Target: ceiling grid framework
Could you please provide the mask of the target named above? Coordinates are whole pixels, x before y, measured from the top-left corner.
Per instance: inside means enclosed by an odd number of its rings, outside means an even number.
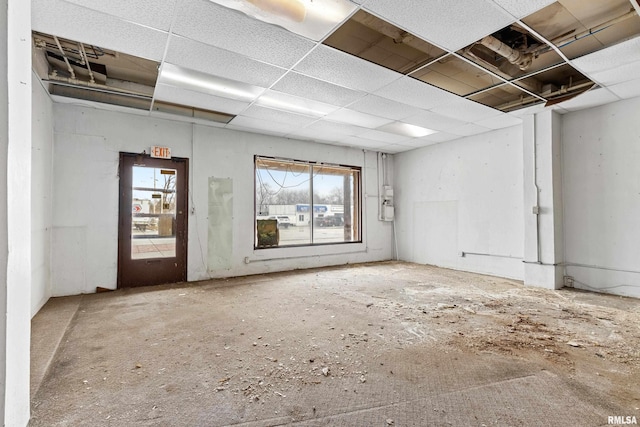
[[[50,69],[37,71],[55,98],[74,96],[115,110],[132,98],[130,107],[147,109],[150,115],[182,114],[194,121],[210,118],[212,126],[389,152],[399,152],[519,124],[523,114],[545,108],[543,102],[554,99],[553,109],[563,113],[640,95],[640,21],[629,0],[613,0],[601,3],[569,0],[465,0],[457,2],[387,1],[379,0],[347,1],[349,13],[323,36],[313,40],[208,0],[152,0],[101,2],[94,0],[33,0],[34,51],[46,55]],[[155,66],[155,85],[144,87],[135,76]],[[119,70],[115,60],[119,57],[138,57],[132,70]],[[87,62],[103,80],[96,83],[83,81]],[[72,41],[94,48],[95,56],[84,58]],[[56,51],[53,35],[66,40],[63,53]],[[369,25],[362,38],[347,31]],[[75,73],[68,74],[64,60],[68,55]],[[496,54],[498,43],[509,47]],[[574,25],[568,35],[563,25]]]

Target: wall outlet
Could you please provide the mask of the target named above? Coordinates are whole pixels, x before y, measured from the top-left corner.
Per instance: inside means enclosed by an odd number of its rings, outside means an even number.
[[[574,288],[574,278],[571,276],[564,276],[564,287]]]

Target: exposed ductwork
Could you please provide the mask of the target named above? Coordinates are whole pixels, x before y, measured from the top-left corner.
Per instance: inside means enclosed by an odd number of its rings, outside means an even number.
[[[95,83],[95,79],[92,71],[90,65],[85,49],[83,43],[78,43],[79,51],[81,54],[82,61],[83,65],[85,65],[88,71],[90,78],[90,83]]]
[[[53,38],[67,66],[67,68],[71,76],[71,79],[75,80],[76,78],[75,73],[72,67],[71,66],[69,61],[60,43],[59,39],[55,36],[53,36]]]
[[[526,70],[531,66],[533,59],[533,54],[529,53],[525,53],[514,49],[505,44],[493,36],[489,35],[480,40],[479,43],[496,53],[502,56],[511,63],[518,66],[522,71]]]
[[[551,40],[550,39],[551,43],[561,48],[569,44],[579,40],[586,37],[593,35],[618,23],[624,21],[637,15],[636,10],[632,9],[624,14],[613,19],[607,21],[603,23],[580,33],[572,35],[562,35]]]

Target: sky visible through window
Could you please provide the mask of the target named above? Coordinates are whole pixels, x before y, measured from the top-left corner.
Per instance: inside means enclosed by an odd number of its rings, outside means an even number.
[[[310,174],[307,171],[301,172],[294,172],[290,170],[279,170],[261,168],[257,169],[258,181],[271,186],[273,190],[277,191],[281,189],[309,189]],[[324,174],[319,166],[314,169],[314,177],[313,181],[314,193],[321,196],[328,196],[333,189],[337,188],[342,189],[344,176]]]

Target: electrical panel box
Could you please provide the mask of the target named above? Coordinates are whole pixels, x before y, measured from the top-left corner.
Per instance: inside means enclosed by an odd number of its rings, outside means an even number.
[[[394,221],[393,191],[393,187],[386,185],[382,187],[383,189],[381,200],[382,203],[380,216],[380,220],[385,221]]]
[[[385,221],[393,221],[394,219],[394,206],[390,205],[383,205],[382,208],[382,219]]]

